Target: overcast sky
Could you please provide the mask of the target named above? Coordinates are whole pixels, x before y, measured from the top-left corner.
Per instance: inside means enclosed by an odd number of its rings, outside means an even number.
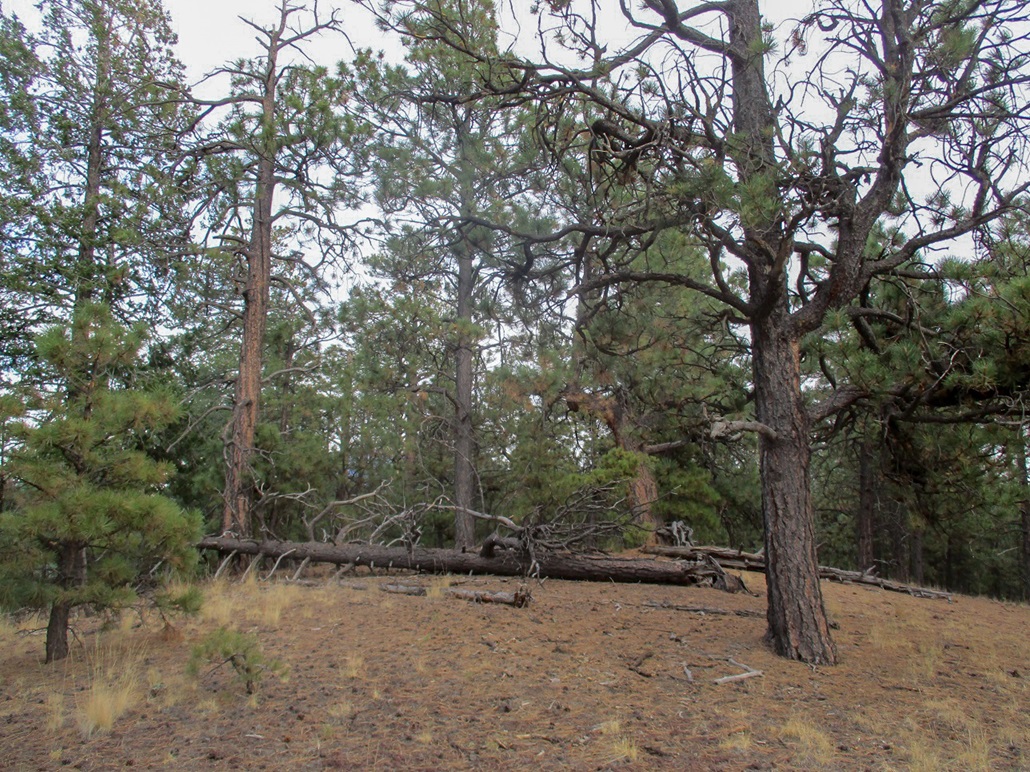
[[[254,31],[240,20],[241,16],[266,27],[275,23],[278,0],[164,0],[165,7],[171,15],[179,39],[178,54],[188,69],[189,81],[195,82],[215,68],[234,59],[253,56],[259,51],[254,40]],[[375,27],[367,13],[359,6],[346,0],[321,0],[320,6],[327,9],[334,5],[341,9],[345,29],[356,47],[378,49],[386,47],[396,52],[401,49]],[[353,54],[346,41],[335,35],[325,35],[319,40],[314,40],[305,47],[309,55],[319,64],[330,66],[341,60],[349,60]],[[771,0],[762,3],[763,12],[775,23],[789,16],[799,16],[811,7],[812,0]],[[34,8],[38,0],[0,0],[0,5],[8,12],[14,12],[31,25],[38,16]],[[527,13],[523,26],[532,28],[535,17],[528,16],[528,3],[515,1],[507,7],[524,8]],[[623,27],[620,19],[614,22]]]

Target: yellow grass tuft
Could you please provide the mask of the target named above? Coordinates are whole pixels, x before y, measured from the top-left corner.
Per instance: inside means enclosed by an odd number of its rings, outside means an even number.
[[[991,761],[991,744],[985,731],[979,727],[969,727],[967,734],[967,743],[966,747],[956,760],[961,769],[971,772],[990,772],[994,767]]]
[[[835,754],[835,746],[830,736],[820,729],[798,716],[793,716],[780,730],[781,739],[786,742],[796,744],[798,755],[797,762],[803,762],[806,766],[815,767],[825,767],[832,766]]]
[[[60,692],[52,692],[46,696],[45,702],[46,714],[46,729],[49,734],[55,734],[63,728],[65,721],[65,695]]]
[[[451,586],[454,578],[448,575],[443,576],[434,577],[427,588],[426,593],[427,598],[437,600],[443,598],[446,594],[447,588]]]
[[[639,749],[634,740],[625,736],[621,736],[613,739],[611,747],[612,753],[611,761],[623,761],[636,762],[639,756]]]
[[[941,759],[933,749],[919,738],[914,738],[907,746],[908,760],[908,771],[913,772],[938,772],[943,766]]]
[[[260,614],[259,619],[262,623],[272,626],[278,626],[283,612],[287,609],[300,605],[300,590],[297,586],[285,584],[273,584],[263,593],[260,602]]]
[[[349,654],[346,658],[342,672],[345,678],[354,679],[361,677],[364,671],[364,661],[363,657],[357,654]]]
[[[233,596],[232,588],[225,580],[217,580],[208,583],[204,596],[204,601],[200,613],[202,620],[211,622],[218,627],[229,625],[236,619],[238,604]]]
[[[143,652],[131,649],[117,654],[113,649],[97,647],[89,656],[89,685],[77,705],[77,723],[83,736],[89,737],[99,732],[109,731],[117,720],[133,706],[140,697],[141,687],[141,668]]]

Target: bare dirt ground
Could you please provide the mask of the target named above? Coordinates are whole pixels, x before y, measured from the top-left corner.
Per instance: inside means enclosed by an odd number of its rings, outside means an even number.
[[[441,586],[512,591],[519,581],[482,577],[403,577],[431,589],[427,597],[387,594],[378,587],[399,578],[361,573],[336,583],[305,586],[264,582],[207,585],[205,611],[170,634],[159,622],[127,614],[118,628],[97,634],[98,619],[80,618],[74,656],[67,662],[43,666],[41,619],[8,622],[0,631],[0,767],[7,769],[356,769],[367,770],[538,769],[745,770],[1030,769],[1030,607],[962,596],[950,603],[837,584],[823,584],[843,664],[833,668],[813,668],[776,658],[763,643],[765,589],[760,575],[743,575],[758,598],[707,589],[549,581],[529,584],[534,599],[526,609],[469,603],[440,593]],[[185,673],[192,646],[220,625],[255,635],[265,653],[289,667],[285,680],[267,674],[251,697],[229,667],[204,666],[195,678]],[[763,674],[719,685],[715,679],[744,672],[745,665]],[[699,613],[682,607],[703,607],[728,613]]]

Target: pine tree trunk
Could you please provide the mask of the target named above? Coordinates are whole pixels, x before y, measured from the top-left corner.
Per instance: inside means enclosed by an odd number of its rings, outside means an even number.
[[[264,344],[270,293],[272,224],[271,210],[274,185],[272,160],[261,159],[251,238],[247,251],[248,273],[244,293],[243,330],[231,428],[226,447],[226,471],[224,495],[223,532],[230,532],[242,537],[252,534],[252,513],[255,489],[252,468],[256,430],[259,418]]]
[[[631,509],[634,521],[644,527],[646,532],[645,545],[654,546],[657,542],[657,531],[659,526],[653,510],[653,505],[658,499],[658,484],[650,465],[646,459],[640,462],[636,469],[634,478],[630,481],[628,495],[628,503]]]
[[[459,549],[471,549],[475,544],[475,520],[468,511],[474,509],[475,483],[475,442],[473,424],[473,374],[474,356],[472,333],[473,312],[472,305],[475,282],[473,246],[470,242],[470,225],[465,221],[456,237],[455,258],[457,266],[456,303],[457,338],[455,348],[454,487],[455,521],[455,546]],[[468,156],[469,130],[468,115],[460,118],[455,128],[456,134],[459,183],[460,211],[463,220],[471,214],[474,200],[473,176],[475,169]]]
[[[858,507],[856,519],[857,569],[865,572],[874,565],[875,558],[874,552],[875,509],[878,476],[874,472],[874,447],[872,442],[867,438],[862,441],[859,451],[859,488]]]
[[[1023,589],[1024,601],[1030,601],[1030,498],[1024,498],[1020,505],[1021,513],[1021,531],[1022,539],[1021,546]]]
[[[246,248],[247,276],[244,291],[243,327],[238,375],[235,390],[233,414],[225,449],[226,467],[224,492],[223,531],[246,537],[252,533],[255,488],[252,465],[257,424],[259,419],[265,335],[270,298],[273,225],[272,209],[275,190],[275,143],[274,128],[278,39],[274,37],[269,46],[266,67],[265,91],[262,95],[262,153],[258,162],[250,240]]]
[[[917,584],[922,586],[925,582],[925,577],[923,539],[923,528],[922,526],[913,529],[911,536],[911,572],[912,580]]]
[[[763,434],[759,443],[768,591],[768,638],[777,654],[811,664],[834,664],[837,657],[825,613],[818,575],[813,510],[809,486],[810,444],[807,419],[800,389],[800,358],[798,341],[792,337],[784,301],[782,306],[752,324],[753,362],[758,420],[775,432],[775,438]]]
[[[457,310],[458,340],[455,352],[454,492],[455,500],[455,546],[459,549],[471,549],[475,543],[474,518],[467,512],[474,509],[475,477],[474,457],[475,447],[472,419],[473,375],[473,354],[470,330],[472,321],[473,259],[468,245],[462,242],[458,247],[458,265]]]
[[[45,647],[45,662],[49,663],[61,660],[67,657],[69,653],[68,638],[68,632],[71,607],[69,603],[59,600],[52,605],[47,628]]]
[[[47,630],[45,648],[46,664],[66,658],[69,654],[68,637],[70,614],[73,607],[71,603],[64,599],[55,601],[52,605]],[[84,548],[78,543],[66,543],[61,546],[58,569],[57,584],[61,591],[71,589],[85,581],[85,557]]]
[[[1021,490],[1020,513],[1020,530],[1021,534],[1020,551],[1021,560],[1020,564],[1023,589],[1023,597],[1024,601],[1030,601],[1030,471],[1028,465],[1025,431],[1021,427],[1017,433],[1015,444],[1016,448],[1016,458],[1019,468],[1018,472]]]

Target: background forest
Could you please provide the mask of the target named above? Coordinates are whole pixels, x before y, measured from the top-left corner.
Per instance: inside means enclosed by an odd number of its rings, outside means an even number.
[[[486,0],[454,0],[370,9],[405,48],[397,62],[344,33],[349,12],[290,0],[252,12],[253,57],[224,64],[195,96],[185,78],[161,0],[49,0],[35,29],[4,10],[0,42],[0,597],[7,606],[46,605],[54,627],[81,603],[115,604],[168,567],[189,568],[199,534],[472,547],[495,527],[474,514],[501,515],[517,523],[597,526],[591,547],[638,546],[679,521],[698,542],[755,550],[764,546],[759,442],[776,436],[756,415],[755,288],[749,255],[713,244],[727,210],[748,235],[780,194],[767,178],[719,166],[735,154],[676,133],[703,110],[713,73],[682,71],[672,97],[666,59],[638,54],[602,68],[558,61],[518,69],[498,10]],[[970,92],[995,105],[966,136],[953,115],[913,106],[906,116],[933,194],[900,186],[860,246],[869,268],[845,301],[826,305],[797,339],[800,392],[811,413],[809,474],[819,562],[970,593],[1030,599],[1030,488],[1026,402],[1030,364],[1030,246],[1020,165],[1027,56],[1019,3],[923,3],[925,51],[910,92],[954,107]],[[863,154],[861,128],[889,87],[862,74],[848,93],[813,77],[807,84],[837,100],[820,148],[799,118],[778,157],[792,176],[798,209],[826,217],[818,233],[827,244],[846,241],[815,166],[845,134]],[[843,1],[764,34],[771,81],[814,66],[819,34],[841,41],[862,22]],[[785,309],[815,308],[842,258],[799,239],[783,275]],[[551,3],[526,9],[526,19],[561,21],[546,37],[576,63],[603,57],[588,13]],[[312,40],[338,39],[339,64],[306,58]],[[861,189],[876,172],[859,164],[838,178]],[[736,137],[712,100],[707,129]],[[938,164],[979,184],[939,181]],[[675,24],[637,29],[688,30],[686,10]],[[67,653],[56,635],[47,658]],[[668,4],[645,2],[657,20]]]

